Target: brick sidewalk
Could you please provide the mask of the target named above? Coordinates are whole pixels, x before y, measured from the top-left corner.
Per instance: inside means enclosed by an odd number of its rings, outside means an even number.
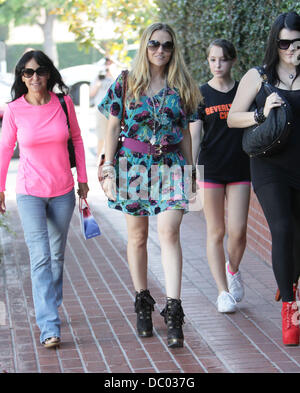
[[[94,214],[101,227],[103,236],[86,241],[81,237],[77,208],[72,221],[66,255],[64,279],[64,301],[60,311],[62,322],[62,344],[58,350],[45,350],[39,343],[39,331],[35,324],[32,300],[28,255],[16,209],[14,193],[7,193],[7,206],[10,213],[10,222],[14,222],[15,238],[0,230],[1,245],[4,251],[0,265],[0,372],[18,373],[25,372],[85,373],[89,372],[110,373],[234,373],[271,373],[300,372],[300,347],[284,347],[281,342],[280,304],[273,301],[276,286],[271,268],[247,249],[241,267],[246,287],[246,295],[235,314],[221,314],[216,311],[215,303],[217,292],[207,264],[205,253],[205,223],[201,212],[193,212],[184,216],[181,232],[184,261],[182,298],[186,322],[184,326],[185,344],[183,349],[169,350],[166,344],[166,328],[159,312],[164,306],[164,283],[155,218],[150,218],[149,253],[149,289],[157,302],[153,316],[155,330],[152,338],[142,339],[137,336],[135,329],[136,315],[133,310],[134,294],[126,259],[126,231],[124,218],[121,213],[107,208],[105,200],[97,182],[95,168],[89,167],[89,183],[91,190],[89,201]],[[13,169],[9,176],[14,177]]]

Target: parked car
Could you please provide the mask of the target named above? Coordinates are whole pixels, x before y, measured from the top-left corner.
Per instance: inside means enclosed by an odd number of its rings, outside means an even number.
[[[2,122],[3,116],[6,106],[9,101],[11,101],[11,87],[13,83],[14,79],[14,75],[11,73],[1,73],[0,71],[0,134],[1,136],[2,126]],[[16,145],[13,157],[18,159],[19,155],[19,151],[17,143]]]
[[[60,70],[64,82],[70,89],[70,94],[72,98],[75,105],[79,105],[80,95],[80,88],[82,84],[86,84],[90,85],[102,71],[103,74],[105,71],[105,58],[98,60],[98,62],[90,64],[86,64],[65,68]]]
[[[90,85],[99,75],[105,75],[105,58],[101,58],[98,62],[90,64],[86,64],[65,68],[60,70],[64,82],[70,89],[70,94],[72,98],[75,105],[79,105],[80,95],[80,88],[82,84],[86,84]],[[112,75],[116,78],[124,67],[117,66],[114,64],[115,67],[112,67]],[[91,100],[91,105],[93,105],[93,100]]]

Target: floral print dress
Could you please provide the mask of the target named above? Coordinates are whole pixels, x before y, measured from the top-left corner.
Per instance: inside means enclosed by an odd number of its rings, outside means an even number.
[[[188,200],[190,168],[185,166],[186,162],[180,151],[165,153],[159,156],[137,153],[123,146],[115,155],[115,165],[117,185],[117,201],[108,201],[109,207],[116,209],[135,216],[151,216],[167,210],[180,209],[188,212]],[[160,113],[156,115],[159,121],[156,125],[156,144],[166,145],[179,143],[183,138],[183,133],[188,127],[189,120],[182,108],[178,90],[167,87],[164,95],[164,88],[152,98],[142,94],[139,104],[134,101],[126,102],[125,117],[125,127],[121,132],[121,136],[149,143],[152,136],[155,118],[153,114],[153,100],[157,112],[161,105]],[[97,108],[108,118],[110,114],[122,120],[122,75],[120,75],[108,90],[106,95]],[[164,99],[163,106],[160,102]]]

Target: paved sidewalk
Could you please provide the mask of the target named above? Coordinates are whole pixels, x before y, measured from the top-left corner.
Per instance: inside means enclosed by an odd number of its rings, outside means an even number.
[[[16,163],[12,163],[9,178],[13,185],[9,187],[11,191],[7,193],[7,206],[10,213],[9,220],[16,234],[15,238],[0,229],[2,252],[0,267],[0,372],[17,373],[23,372],[86,373],[90,372],[109,373],[273,373],[300,372],[300,347],[284,347],[281,342],[281,324],[280,313],[281,305],[273,300],[276,287],[271,267],[247,249],[240,269],[246,286],[246,295],[235,314],[224,315],[217,312],[215,305],[217,294],[214,282],[208,268],[205,252],[205,223],[201,212],[193,212],[184,216],[181,233],[184,261],[182,298],[186,322],[184,326],[185,348],[169,350],[166,344],[166,327],[159,313],[164,305],[164,281],[155,218],[150,218],[149,255],[149,289],[157,302],[153,316],[155,329],[153,338],[140,339],[135,332],[134,293],[126,259],[126,229],[123,215],[106,207],[106,202],[97,182],[95,167],[89,166],[90,205],[102,231],[102,236],[86,241],[81,237],[77,207],[72,221],[66,255],[64,279],[64,301],[61,308],[62,330],[62,344],[58,350],[45,350],[39,343],[39,331],[35,324],[31,292],[30,273],[28,255],[15,205],[14,182]]]

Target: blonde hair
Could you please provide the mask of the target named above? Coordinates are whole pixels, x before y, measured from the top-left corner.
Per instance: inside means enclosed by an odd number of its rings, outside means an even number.
[[[150,67],[147,55],[147,45],[153,33],[158,30],[162,30],[168,32],[172,38],[174,46],[171,59],[166,67],[167,84],[171,88],[177,88],[182,102],[184,111],[188,114],[190,114],[196,111],[200,102],[202,101],[202,97],[199,88],[197,84],[190,75],[182,55],[179,50],[177,41],[174,30],[167,24],[161,23],[154,23],[145,30],[142,35],[139,49],[134,62],[132,70],[129,74],[128,79],[128,92],[127,97],[133,99],[139,102],[141,96],[149,87],[151,80]]]

